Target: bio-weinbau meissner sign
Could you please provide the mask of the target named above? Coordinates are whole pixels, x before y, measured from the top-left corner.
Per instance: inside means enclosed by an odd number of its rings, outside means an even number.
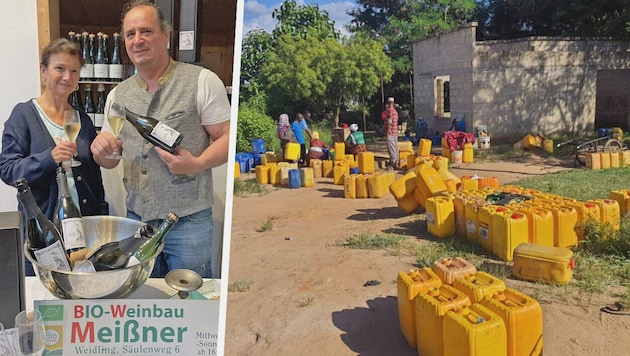
[[[44,355],[136,355],[140,356],[159,355],[217,355],[219,305],[219,301],[201,300],[165,300],[126,299],[104,300],[61,300],[35,301],[35,307],[42,313],[46,329],[47,345]]]

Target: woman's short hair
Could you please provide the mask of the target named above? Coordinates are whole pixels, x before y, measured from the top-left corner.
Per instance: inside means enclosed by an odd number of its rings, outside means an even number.
[[[61,53],[65,53],[74,56],[76,56],[79,60],[82,67],[84,65],[84,61],[81,55],[81,50],[78,44],[72,42],[65,38],[59,38],[49,43],[44,49],[42,53],[42,57],[41,64],[46,67],[49,65],[51,56]]]

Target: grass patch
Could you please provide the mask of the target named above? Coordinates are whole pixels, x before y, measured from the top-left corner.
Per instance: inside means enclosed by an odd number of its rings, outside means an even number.
[[[313,303],[315,299],[312,297],[304,297],[296,302],[299,308],[305,307],[312,304]]]
[[[354,249],[366,249],[370,250],[387,249],[400,249],[406,238],[402,236],[392,235],[387,235],[383,236],[379,235],[373,235],[366,232],[362,232],[347,239],[341,246]]]
[[[262,224],[258,231],[261,232],[265,232],[273,230],[275,217],[271,216],[269,216],[266,221]]]
[[[252,287],[254,283],[250,280],[248,279],[244,279],[246,280],[238,280],[233,282],[228,285],[228,291],[231,292],[245,292],[249,291]]]
[[[234,180],[234,190],[233,192],[234,196],[245,196],[251,194],[257,194],[261,195],[267,192],[263,186],[257,183],[255,179],[250,179],[246,180]]]

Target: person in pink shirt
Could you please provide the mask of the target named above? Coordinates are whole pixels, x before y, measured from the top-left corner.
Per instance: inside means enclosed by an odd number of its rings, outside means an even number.
[[[389,97],[386,109],[386,114],[383,119],[384,123],[384,128],[387,139],[387,144],[389,156],[390,157],[389,168],[394,169],[398,169],[399,165],[398,158],[399,160],[398,143],[398,114],[395,105],[393,97]]]

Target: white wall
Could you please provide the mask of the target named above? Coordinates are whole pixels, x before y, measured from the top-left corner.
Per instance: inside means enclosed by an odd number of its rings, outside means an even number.
[[[0,77],[2,81],[3,89],[0,98],[0,128],[3,132],[5,122],[8,118],[13,108],[17,103],[26,101],[32,98],[39,96],[40,92],[38,36],[37,21],[37,9],[35,0],[3,0],[0,4],[0,21],[4,30],[0,32],[0,47],[6,50],[0,58]],[[17,211],[16,189],[0,181],[0,211]]]

